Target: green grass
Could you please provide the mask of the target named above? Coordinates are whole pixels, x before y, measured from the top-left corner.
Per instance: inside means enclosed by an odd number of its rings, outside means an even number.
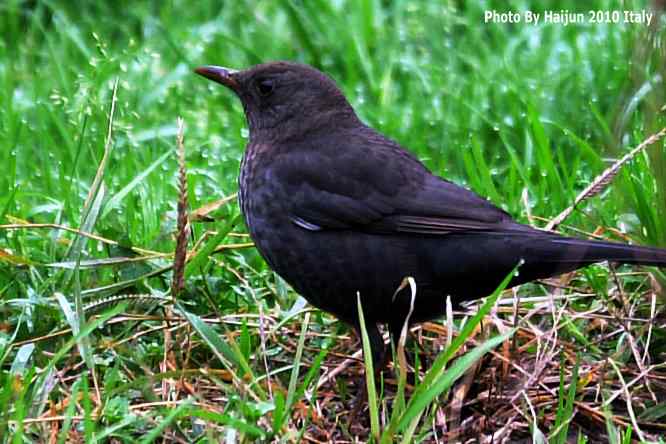
[[[162,302],[130,304],[122,318],[117,309],[83,317],[83,305],[114,294],[168,294],[176,217],[177,189],[175,143],[178,116],[184,118],[190,208],[194,209],[235,193],[239,162],[248,136],[240,104],[229,92],[191,73],[201,63],[243,67],[266,60],[287,59],[313,64],[335,78],[363,119],[410,149],[436,173],[472,188],[526,223],[529,215],[550,219],[569,206],[577,194],[618,157],[666,125],[666,19],[662,12],[652,24],[508,25],[483,23],[483,9],[579,10],[579,2],[494,2],[338,1],[182,2],[84,2],[7,0],[0,7],[0,226],[0,438],[4,442],[41,442],[53,434],[62,442],[73,439],[215,442],[223,438],[245,442],[283,438],[289,442],[328,431],[338,439],[369,436],[369,429],[344,426],[344,411],[317,411],[316,402],[336,387],[313,388],[322,370],[338,364],[339,355],[361,348],[348,339],[348,330],[317,310],[304,315],[298,296],[271,272],[253,249],[233,247],[246,241],[234,202],[212,213],[215,221],[193,223],[193,241],[204,243],[186,269],[186,286],[176,308],[166,308]],[[604,362],[611,357],[629,383],[639,372],[632,346],[651,358],[644,365],[663,363],[666,349],[661,300],[656,301],[655,328],[625,318],[650,318],[650,291],[666,281],[657,269],[630,275],[597,265],[575,275],[570,286],[597,296],[555,303],[565,318],[556,323],[550,310],[541,310],[528,324],[522,318],[536,303],[522,302],[518,326],[558,332],[551,371],[554,402],[531,405],[518,397],[527,428],[514,430],[512,437],[545,436],[563,443],[568,436],[586,436],[590,443],[600,432],[624,441],[658,433],[646,423],[666,425],[663,386],[653,381],[654,402],[642,383],[631,387],[640,430],[629,420],[625,399],[611,396],[622,386],[616,371]],[[663,139],[631,162],[601,195],[583,202],[560,229],[597,230],[608,239],[624,240],[614,228],[636,243],[666,246],[666,150]],[[413,433],[422,440],[432,440],[438,413],[451,399],[444,395],[429,403]],[[525,346],[513,360],[528,369],[543,358],[543,344],[530,344],[520,330],[512,341]],[[27,223],[59,225],[97,234],[109,243],[51,227],[7,228]],[[530,284],[519,291],[522,297],[547,295],[552,289]],[[578,402],[589,403],[600,411],[600,425],[588,420]],[[391,393],[379,393],[378,416],[391,410]],[[597,10],[617,9],[615,2],[599,0],[584,7]],[[498,310],[493,319],[512,327],[515,315]],[[649,9],[648,2],[626,1],[622,9]],[[358,371],[357,366],[337,377],[343,387]],[[469,418],[484,410],[475,403],[462,411]],[[498,354],[481,362],[499,369]],[[334,398],[343,406],[349,404],[342,389]],[[110,114],[115,81],[118,86],[113,119]],[[565,373],[560,373],[558,352],[564,350]],[[499,412],[511,403],[487,402]],[[503,425],[491,423],[481,433],[489,434]],[[41,415],[63,417],[56,421],[38,421]],[[231,245],[222,254],[209,254],[222,245]],[[111,142],[105,145],[110,120],[113,128]],[[593,309],[598,318],[576,316]],[[589,393],[595,383],[604,396]],[[569,380],[575,367],[579,382]],[[166,254],[144,260],[150,252]]]

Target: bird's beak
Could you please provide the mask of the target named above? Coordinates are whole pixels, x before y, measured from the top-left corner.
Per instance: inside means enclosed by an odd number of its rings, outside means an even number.
[[[239,71],[219,66],[210,65],[196,68],[195,72],[200,75],[225,86],[236,92],[238,91],[239,85],[238,81],[232,76]]]

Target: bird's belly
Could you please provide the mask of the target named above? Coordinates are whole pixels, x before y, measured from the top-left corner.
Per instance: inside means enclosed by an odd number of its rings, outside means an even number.
[[[308,231],[288,221],[272,221],[266,218],[250,216],[250,232],[259,251],[273,269],[313,305],[349,323],[357,322],[357,293],[360,294],[366,320],[370,322],[393,322],[404,319],[410,307],[410,292],[408,288],[393,296],[405,277],[413,277],[416,283],[416,297],[411,320],[423,321],[440,317],[445,311],[446,296],[450,295],[454,304],[488,295],[512,269],[519,257],[499,260],[495,253],[502,245],[495,242],[486,243],[486,248],[461,236],[429,238],[394,235],[379,235],[350,231]]]
[[[356,293],[360,293],[367,319],[382,321],[388,316],[384,311],[390,304],[392,295],[404,277],[410,274],[407,269],[412,268],[411,264],[405,263],[405,270],[401,270],[398,258],[386,258],[392,253],[398,255],[397,247],[381,248],[370,236],[340,232],[309,232],[296,227],[284,227],[277,236],[266,239],[259,234],[257,245],[258,249],[275,271],[280,275],[311,303],[321,309],[327,311],[348,322],[353,322],[357,317]]]
[[[392,305],[393,295],[403,279],[408,276],[417,277],[419,281],[427,278],[419,269],[421,260],[407,238],[366,234],[348,231],[309,231],[297,226],[288,220],[272,219],[261,214],[247,214],[246,218],[251,236],[258,250],[267,263],[299,293],[315,306],[349,323],[355,323],[357,319],[357,292],[361,297],[366,320],[374,322],[388,322],[395,314]]]

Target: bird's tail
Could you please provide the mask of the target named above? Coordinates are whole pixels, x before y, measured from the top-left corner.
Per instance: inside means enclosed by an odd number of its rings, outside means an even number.
[[[604,241],[597,241],[569,238],[560,238],[552,240],[553,244],[559,246],[571,256],[574,261],[577,252],[579,259],[587,263],[592,263],[606,260],[630,264],[636,264],[656,266],[666,266],[666,249],[651,247],[638,246]]]
[[[666,267],[666,249],[630,245],[612,242],[578,239],[554,235],[550,236],[536,236],[532,242],[528,241],[523,250],[524,263],[519,270],[519,276],[512,284],[521,283],[536,279],[546,278],[559,274],[569,272],[590,264],[606,261],[662,267]]]

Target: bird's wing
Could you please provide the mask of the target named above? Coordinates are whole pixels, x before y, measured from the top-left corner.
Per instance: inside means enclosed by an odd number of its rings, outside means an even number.
[[[274,174],[280,176],[278,181],[288,187],[290,216],[292,222],[304,229],[315,231],[331,229],[353,229],[373,233],[406,233],[440,235],[459,232],[480,231],[503,231],[518,226],[507,213],[471,191],[432,175],[420,162],[393,142],[375,133],[355,141],[353,136],[344,142],[349,146],[335,148],[329,145],[320,145],[315,149],[294,149],[273,159]]]

